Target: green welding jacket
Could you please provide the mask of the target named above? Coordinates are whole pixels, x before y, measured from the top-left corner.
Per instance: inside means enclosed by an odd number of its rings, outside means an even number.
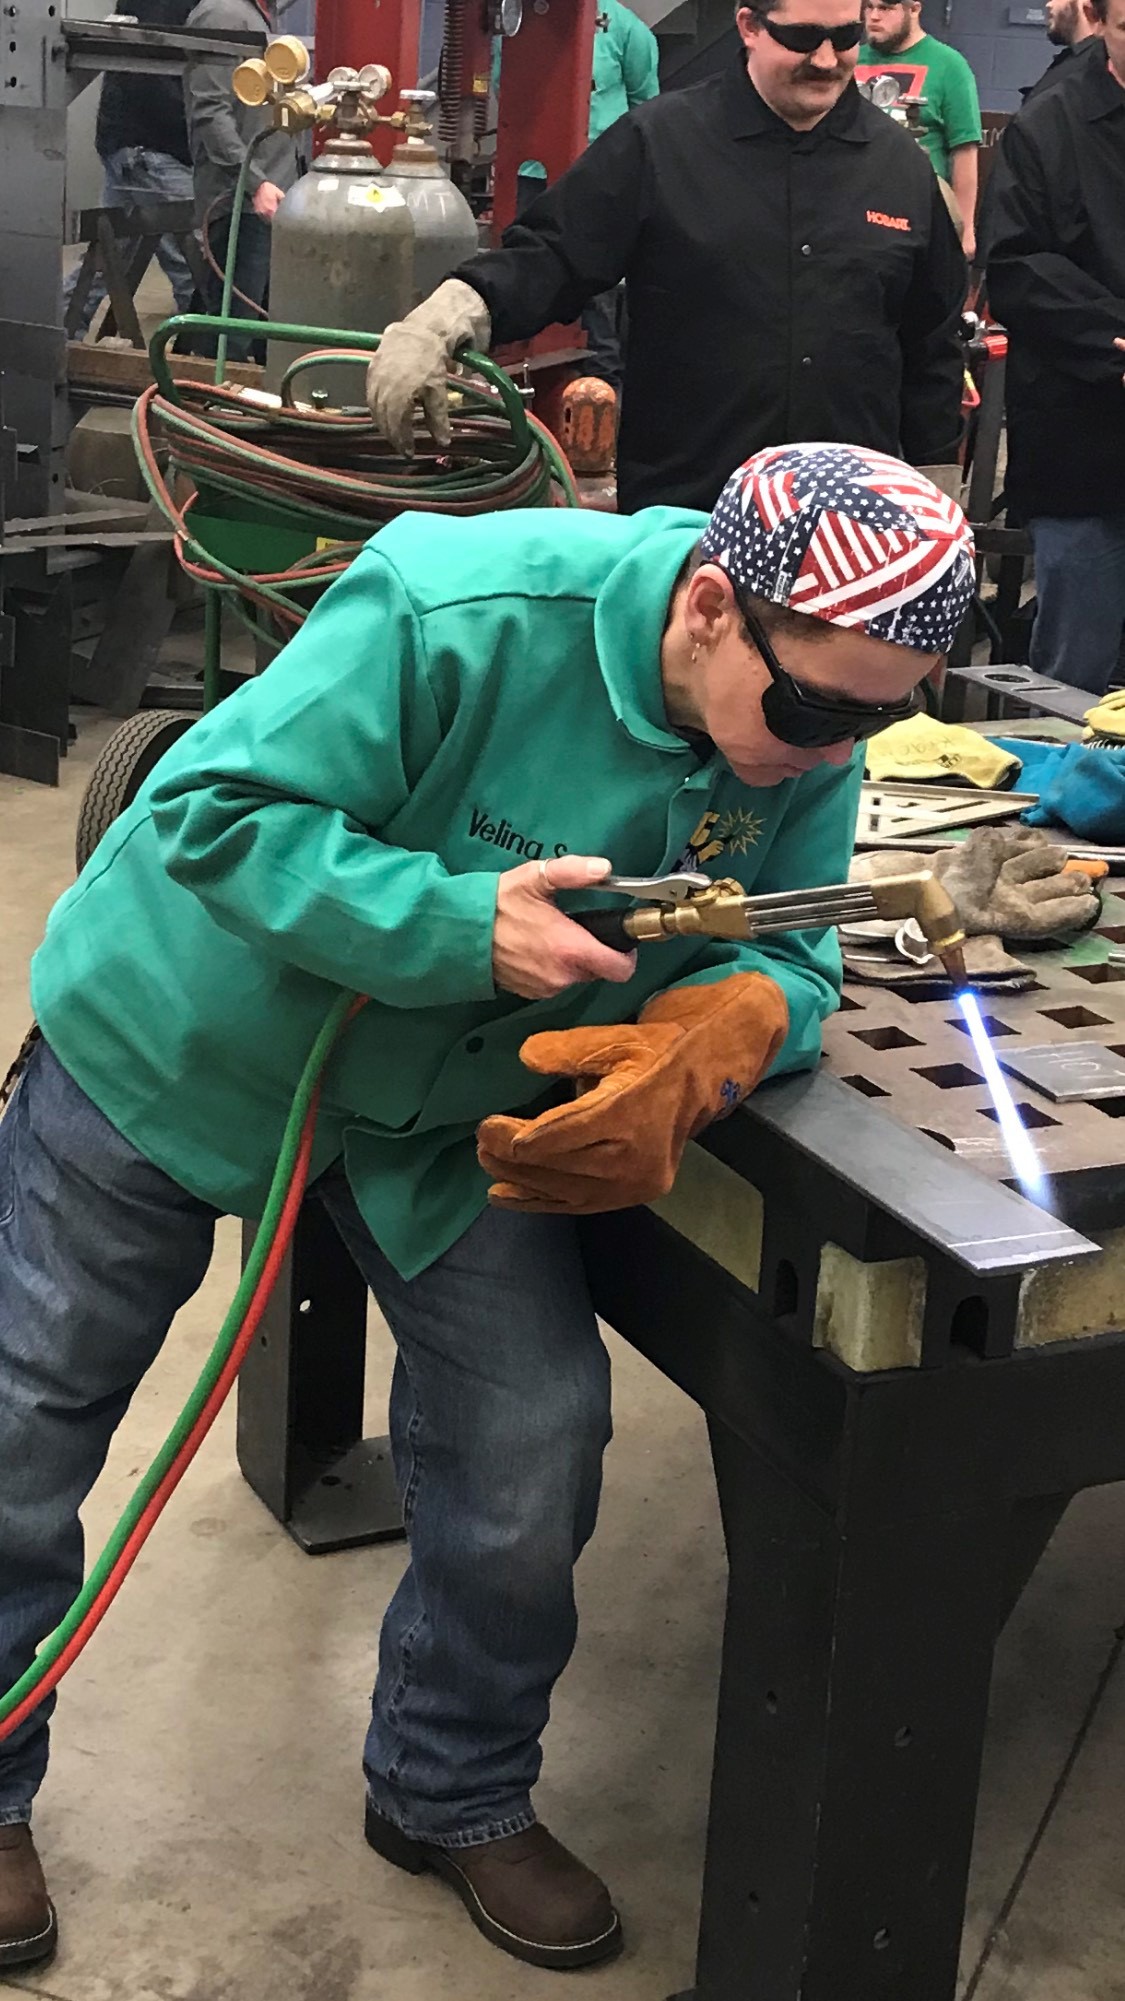
[[[641,947],[629,985],[587,984],[535,1003],[495,989],[490,959],[498,875],[525,860],[573,853],[609,856],[618,872],[642,876],[693,865],[762,892],[845,879],[862,768],[823,768],[765,791],[744,787],[721,758],[671,732],[663,705],[658,653],[676,576],[705,526],[703,515],[660,507],[628,517],[543,509],[464,520],[404,515],[371,541],[268,670],[196,724],[167,755],[55,908],[32,968],[32,1005],[56,1056],[108,1119],[144,1154],[197,1196],[244,1217],[259,1214],[297,1076],[324,1016],[342,988],[371,997],[340,1043],[327,1075],[312,1173],[343,1155],[354,1196],[377,1241],[400,1272],[413,1277],[447,1249],[486,1206],[486,1179],[475,1160],[474,1129],[492,1111],[532,1114],[546,1102],[543,1080],[520,1066],[519,1046],[533,1031],[630,1019],[657,990],[755,968],[771,975],[787,994],[790,1028],[776,1068],[809,1066],[818,1056],[820,1022],[839,1002],[840,964],[834,931],[780,935],[757,948],[690,939]]]

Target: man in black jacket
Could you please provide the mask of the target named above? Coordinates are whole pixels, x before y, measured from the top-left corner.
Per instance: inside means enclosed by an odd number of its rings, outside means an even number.
[[[1096,693],[1105,691],[1116,666],[1125,614],[1125,390],[1118,340],[1125,334],[1125,0],[1107,0],[1104,43],[1066,79],[1027,107],[1008,128],[993,179],[988,285],[991,305],[1011,336],[1008,370],[1009,499],[1029,526],[1035,548],[1039,610],[1031,645],[1035,669]]]
[[[1046,0],[1047,40],[1059,50],[1052,62],[1036,83],[1021,90],[1024,107],[1072,73],[1076,59],[1086,59],[1101,38],[1108,0]]]
[[[94,140],[104,171],[103,206],[116,207],[193,200],[193,179],[181,84],[178,77],[110,72],[103,79]],[[159,241],[156,257],[171,286],[177,311],[188,310],[194,290],[193,276],[176,238],[165,234]],[[130,0],[129,11],[145,26],[175,28],[184,24],[195,0]],[[85,333],[107,292],[100,274],[90,288],[77,334]],[[63,287],[68,300],[77,280],[77,268]]]
[[[739,10],[740,54],[720,76],[647,102],[618,121],[506,232],[502,248],[472,259],[404,321],[388,329],[368,377],[374,418],[403,453],[412,451],[415,398],[439,442],[447,438],[446,365],[459,348],[524,340],[551,322],[576,319],[587,300],[625,277],[630,331],[618,457],[618,500],[623,512],[661,501],[709,509],[732,461],[770,444],[818,440],[862,444],[907,458],[956,491],[963,367],[957,332],[966,286],[966,264],[928,160],[906,133],[859,96],[852,77],[861,36],[860,0],[757,0]]]

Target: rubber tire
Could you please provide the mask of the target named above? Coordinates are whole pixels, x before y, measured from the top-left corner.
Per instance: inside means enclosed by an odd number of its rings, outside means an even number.
[[[82,801],[77,825],[75,848],[77,869],[80,873],[113,821],[130,805],[157,762],[197,719],[191,714],[175,711],[147,710],[130,717],[108,740],[95,764]]]

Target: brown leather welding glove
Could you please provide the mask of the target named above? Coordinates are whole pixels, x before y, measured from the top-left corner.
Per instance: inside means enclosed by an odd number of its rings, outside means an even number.
[[[1067,851],[1036,829],[981,828],[973,831],[962,845],[935,856],[930,864],[954,902],[967,934],[994,934],[1014,940],[1041,940],[1080,933],[1096,920],[1100,906],[1087,875],[1066,871]]]
[[[782,989],[766,975],[745,972],[715,983],[672,989],[647,1003],[637,1023],[564,1030],[533,1035],[521,1048],[521,1061],[541,1075],[575,1079],[580,1095],[529,1120],[500,1115],[487,1118],[478,1129],[478,1159],[493,1181],[488,1198],[497,1207],[537,1213],[590,1214],[646,1203],[671,1189],[686,1142],[705,1126],[733,1110],[755,1087],[781,1046],[788,1028],[788,1008]]]

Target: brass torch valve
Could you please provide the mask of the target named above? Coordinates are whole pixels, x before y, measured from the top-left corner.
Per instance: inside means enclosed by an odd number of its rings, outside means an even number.
[[[965,935],[950,895],[928,869],[898,876],[758,896],[748,895],[737,881],[688,872],[655,878],[608,877],[596,890],[632,895],[639,899],[630,910],[573,912],[576,920],[603,942],[625,951],[637,944],[675,937],[707,937],[746,943],[776,933],[885,918],[914,918],[954,984],[964,985],[966,975],[963,953]]]

